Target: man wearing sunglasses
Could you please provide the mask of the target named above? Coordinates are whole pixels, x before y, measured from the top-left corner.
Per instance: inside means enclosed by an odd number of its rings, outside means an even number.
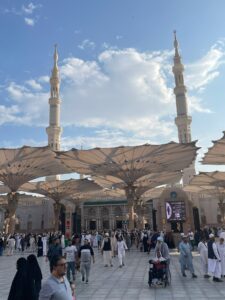
[[[67,265],[65,258],[61,256],[53,256],[50,262],[50,267],[51,275],[43,285],[41,291],[40,290],[39,300],[72,300],[72,293],[69,282],[66,277],[66,263]]]

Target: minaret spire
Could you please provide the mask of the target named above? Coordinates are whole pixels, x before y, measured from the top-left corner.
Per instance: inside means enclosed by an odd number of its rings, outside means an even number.
[[[57,45],[55,45],[54,56],[53,55],[54,63],[50,80],[50,94],[49,103],[50,107],[49,114],[49,125],[46,129],[47,135],[48,133],[48,145],[55,151],[59,151],[60,149],[60,144],[62,129],[60,126],[60,106],[61,102],[59,94],[60,85],[60,81],[58,63],[58,54]],[[57,178],[54,176],[50,176],[51,180]]]
[[[191,142],[191,129],[190,125],[192,121],[192,117],[188,115],[188,107],[186,93],[186,87],[184,84],[183,71],[184,73],[184,67],[182,63],[181,58],[179,51],[179,45],[177,40],[176,31],[174,31],[174,47],[175,51],[173,71],[175,79],[175,84],[174,93],[176,97],[177,116],[175,119],[175,123],[178,129],[178,138],[180,143],[187,143]],[[195,174],[194,161],[188,168],[184,169],[183,174],[183,185],[188,184]]]
[[[175,79],[175,84],[174,93],[176,97],[177,116],[175,120],[178,130],[178,134],[179,142],[182,143],[186,143],[191,142],[191,130],[190,126],[192,119],[188,114],[188,108],[186,94],[186,87],[184,84],[183,71],[184,73],[184,67],[182,63],[180,54],[179,53],[179,45],[177,40],[176,31],[174,31],[174,46],[175,50],[174,61],[173,71]]]

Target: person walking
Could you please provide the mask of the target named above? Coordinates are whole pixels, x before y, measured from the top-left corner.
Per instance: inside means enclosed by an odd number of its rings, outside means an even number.
[[[111,240],[108,233],[105,233],[105,236],[102,243],[101,249],[102,255],[103,253],[104,266],[107,267],[110,265],[111,267],[113,266],[112,261],[112,249]]]
[[[220,237],[218,244],[217,242],[217,247],[218,251],[221,261],[221,276],[224,277],[225,277],[225,245],[224,238],[222,237]]]
[[[38,236],[37,248],[38,250],[37,251],[37,255],[38,257],[42,257],[43,255],[43,244],[42,237],[40,236]]]
[[[83,283],[86,279],[86,283],[88,283],[91,266],[91,256],[94,264],[95,261],[93,248],[90,246],[89,241],[88,239],[84,239],[84,245],[80,247],[79,251],[78,252],[78,256],[80,260],[80,270],[82,277],[82,279]]]
[[[75,281],[75,271],[76,263],[77,249],[75,245],[72,245],[72,241],[70,240],[68,240],[68,246],[65,248],[64,253],[67,263],[67,279],[70,281],[68,282]],[[71,274],[69,273],[72,273],[72,281],[71,278]]]
[[[27,265],[27,260],[24,258],[22,257],[18,259],[16,263],[17,269],[17,271],[13,280],[11,286],[8,298],[8,300],[34,300],[29,296],[27,287],[28,287]]]
[[[204,275],[204,278],[208,278],[211,276],[208,273],[208,247],[207,242],[204,237],[203,237],[199,243],[198,244],[198,250],[200,254],[200,257],[203,271]]]
[[[122,268],[125,264],[124,259],[125,261],[125,250],[129,249],[128,248],[122,236],[119,236],[117,243],[118,258],[119,260],[119,267]]]
[[[223,282],[221,279],[221,260],[218,251],[217,246],[215,242],[215,239],[214,234],[211,233],[209,236],[208,247],[208,272],[213,274],[213,281],[218,282]]]
[[[42,274],[41,270],[36,257],[34,254],[32,254],[27,257],[27,267],[28,281],[29,283],[27,287],[29,295],[31,300],[38,300],[40,291],[41,290]]]
[[[40,292],[39,296],[39,300],[72,300],[72,293],[71,289],[70,284],[65,275],[66,275],[66,266],[67,264],[65,258],[61,256],[53,256],[50,262],[50,267],[51,275],[43,285]]]
[[[185,272],[186,266],[188,269],[192,274],[192,278],[197,278],[197,275],[195,274],[192,260],[192,256],[191,247],[189,243],[188,242],[187,236],[183,235],[182,238],[182,240],[179,245],[180,258],[181,272],[183,276],[183,277],[187,277],[186,273]]]
[[[60,241],[58,237],[54,237],[56,238],[53,238],[53,242],[52,246],[51,244],[47,253],[47,257],[49,261],[50,262],[53,257],[56,256],[62,256],[62,248],[60,244]]]

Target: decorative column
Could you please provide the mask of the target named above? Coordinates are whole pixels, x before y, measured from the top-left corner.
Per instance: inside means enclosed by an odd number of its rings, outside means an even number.
[[[127,186],[127,188],[125,189],[127,200],[128,209],[129,221],[128,228],[129,230],[133,230],[134,228],[134,207],[135,191],[135,187],[131,185],[132,186]]]
[[[82,203],[80,204],[81,214],[81,233],[84,229],[84,204]]]
[[[16,210],[18,206],[19,194],[15,192],[12,192],[7,194],[8,205],[7,210],[8,208],[8,222],[6,222],[6,233],[13,234],[15,230],[16,220]]]
[[[57,202],[56,201],[53,205],[54,209],[54,230],[57,231],[59,230],[59,219],[60,215],[61,207],[62,206],[61,203]]]
[[[75,210],[75,205],[70,204],[66,206],[65,224],[65,231],[66,237],[71,237],[73,232],[72,231],[73,227],[72,229],[72,219],[73,213]]]

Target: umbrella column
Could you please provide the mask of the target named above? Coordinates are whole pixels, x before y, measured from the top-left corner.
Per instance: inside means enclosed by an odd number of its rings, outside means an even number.
[[[61,203],[57,202],[55,202],[54,205],[54,219],[55,217],[54,222],[54,230],[57,231],[58,231],[59,227],[59,218],[62,204],[61,206]]]
[[[135,187],[131,185],[131,186],[126,187],[125,189],[127,200],[128,209],[129,221],[129,227],[128,225],[129,230],[135,229],[134,228],[134,208],[135,192]]]
[[[224,223],[225,213],[225,208],[224,197],[224,193],[221,193],[219,196],[219,200],[218,205],[220,210],[221,216],[221,223],[225,224]]]
[[[19,194],[14,192],[12,192],[7,194],[8,206],[8,220],[6,228],[6,233],[8,233],[13,234],[15,230],[16,218],[16,210],[18,206],[18,202]]]

